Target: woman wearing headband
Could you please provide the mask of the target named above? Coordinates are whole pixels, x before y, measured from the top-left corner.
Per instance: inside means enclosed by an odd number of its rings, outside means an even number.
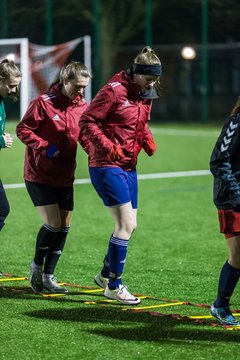
[[[92,183],[105,206],[107,206],[114,221],[114,229],[109,241],[108,249],[101,272],[96,275],[94,279],[97,285],[103,288],[105,297],[116,300],[124,304],[135,305],[139,303],[140,299],[131,294],[122,283],[122,275],[126,257],[128,243],[137,224],[137,208],[138,188],[136,167],[138,155],[142,148],[151,157],[156,150],[156,145],[148,125],[153,98],[159,97],[161,69],[161,63],[155,52],[149,47],[145,47],[136,57],[132,66],[126,71],[122,71],[112,77],[108,83],[100,90],[87,109],[81,116],[79,124],[84,141],[80,140],[82,146],[89,156],[89,170]]]

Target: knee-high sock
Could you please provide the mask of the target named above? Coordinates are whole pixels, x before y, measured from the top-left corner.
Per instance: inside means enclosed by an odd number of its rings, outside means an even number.
[[[103,266],[101,271],[101,275],[106,278],[109,278],[109,246],[108,249],[107,253],[104,258],[103,262]],[[109,240],[109,245],[110,243],[111,238],[113,235],[112,233],[111,236]]]
[[[57,234],[59,230],[58,228],[51,227],[50,225],[46,224],[44,224],[40,229],[38,234],[37,236],[34,260],[35,264],[40,266],[43,265],[43,262],[48,250],[54,242],[56,238]]]
[[[108,285],[110,289],[114,289],[119,286],[122,282],[121,277],[126,259],[127,251],[128,240],[126,240],[115,237],[112,235],[110,239],[109,246],[109,283]]]
[[[68,226],[66,227],[60,228],[55,240],[51,247],[49,249],[45,260],[44,269],[44,273],[49,274],[54,274],[54,272],[55,268],[64,248],[65,243],[70,227]]]
[[[104,258],[103,263],[104,264],[101,271],[101,275],[106,278],[109,278],[109,251]]]
[[[226,262],[222,268],[219,279],[218,290],[217,298],[214,304],[215,304],[216,307],[224,307],[229,305],[229,302],[240,276],[240,270],[233,267],[227,262]]]

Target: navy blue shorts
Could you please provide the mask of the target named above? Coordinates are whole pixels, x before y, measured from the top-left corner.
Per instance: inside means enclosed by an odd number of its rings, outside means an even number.
[[[54,204],[58,204],[59,209],[63,210],[72,211],[73,209],[73,187],[55,187],[45,184],[38,183],[27,181],[25,180],[26,187],[30,197],[35,207],[36,206],[42,206]]]
[[[138,201],[138,189],[137,174],[136,170],[132,171],[124,171],[123,169],[116,167],[90,167],[89,170],[91,181],[98,194],[102,198],[104,205],[109,207],[113,207],[125,204],[126,203],[131,202],[133,209],[137,209]]]

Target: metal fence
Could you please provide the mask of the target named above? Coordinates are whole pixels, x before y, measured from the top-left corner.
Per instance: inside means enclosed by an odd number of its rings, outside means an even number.
[[[163,68],[162,83],[162,96],[160,100],[154,102],[152,114],[153,119],[162,122],[170,121],[193,122],[204,122],[201,114],[203,109],[202,97],[204,90],[208,111],[208,116],[204,121],[208,122],[223,121],[232,108],[237,98],[240,94],[240,43],[228,43],[224,44],[208,44],[207,49],[208,58],[207,67],[204,74],[202,68],[201,44],[190,44],[197,54],[193,60],[187,60],[182,57],[181,51],[185,45],[181,44],[168,46],[154,45],[153,47],[159,56],[161,60]],[[129,66],[137,54],[143,46],[136,46],[134,47],[123,47],[120,52],[118,70]],[[202,77],[207,76],[207,89],[202,89]]]

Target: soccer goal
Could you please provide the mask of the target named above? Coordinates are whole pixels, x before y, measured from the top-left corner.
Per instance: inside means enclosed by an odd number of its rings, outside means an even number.
[[[0,39],[0,60],[7,58],[14,60],[19,66],[23,76],[22,76],[20,96],[20,117],[22,118],[30,101],[43,92],[57,79],[60,69],[68,60],[75,49],[82,43],[82,58],[78,57],[90,70],[91,68],[91,37],[87,35],[61,44],[48,46],[35,44],[29,42],[28,38]],[[87,102],[91,102],[91,80],[86,90],[85,95]]]

